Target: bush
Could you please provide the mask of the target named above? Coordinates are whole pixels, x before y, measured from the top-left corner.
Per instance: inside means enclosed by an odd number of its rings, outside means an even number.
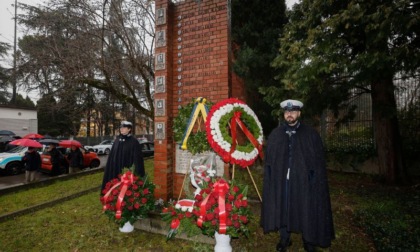
[[[363,162],[376,155],[376,151],[374,142],[373,137],[372,128],[357,128],[353,130],[349,131],[342,131],[332,135],[327,138],[325,143],[327,155],[328,160],[335,160],[340,163],[344,163],[351,156],[353,161],[356,165]]]
[[[416,251],[420,246],[420,230],[418,227],[420,223],[419,210],[420,206],[418,197],[402,197],[399,194],[399,198],[394,196],[392,198],[383,200],[377,197],[368,205],[360,209],[355,212],[355,219],[357,224],[366,231],[366,232],[372,239],[378,251]]]

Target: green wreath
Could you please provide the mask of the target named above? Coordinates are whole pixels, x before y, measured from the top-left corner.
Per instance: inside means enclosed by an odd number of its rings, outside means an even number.
[[[189,120],[195,104],[195,99],[192,99],[192,101],[179,109],[178,115],[174,119],[173,127],[174,139],[177,144],[182,144],[183,137],[186,130],[188,126]],[[194,154],[200,153],[212,150],[208,142],[205,129],[197,132],[191,132],[188,139],[188,151]],[[209,110],[213,104],[207,101],[206,105]],[[203,125],[205,128],[204,120]]]

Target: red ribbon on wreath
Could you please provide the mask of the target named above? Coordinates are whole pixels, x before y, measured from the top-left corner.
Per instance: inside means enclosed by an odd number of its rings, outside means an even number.
[[[121,219],[122,211],[121,209],[123,200],[128,187],[134,183],[134,174],[130,172],[125,172],[127,173],[123,174],[119,182],[112,187],[104,196],[104,202],[103,211],[107,210],[107,206],[106,205],[107,199],[110,195],[112,191],[116,188],[121,185],[121,189],[117,199],[116,210],[117,210],[115,215],[117,219]]]
[[[262,147],[257,140],[253,135],[248,129],[244,123],[240,120],[241,112],[242,111],[236,111],[234,113],[230,123],[231,127],[231,134],[232,140],[231,149],[229,154],[231,155],[233,153],[236,148],[236,141],[237,143],[236,136],[236,125],[238,124],[241,129],[252,144],[258,150],[260,158],[263,159],[263,154]]]
[[[218,198],[219,214],[219,231],[217,231],[221,234],[226,234],[227,228],[226,222],[227,216],[225,204],[226,193],[227,194],[229,190],[229,186],[227,182],[223,180],[218,180],[220,181],[215,182],[211,191],[201,203],[199,207],[200,207],[200,215],[197,221],[197,226],[202,227],[204,221],[203,219],[206,214],[207,209],[206,206],[208,200],[213,193],[216,193]]]

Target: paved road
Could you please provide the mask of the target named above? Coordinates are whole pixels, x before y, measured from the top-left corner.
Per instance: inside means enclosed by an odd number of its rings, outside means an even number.
[[[12,176],[8,175],[0,175],[0,189],[24,183],[25,178],[25,174],[21,174]],[[104,167],[106,164],[108,155],[100,155],[99,158],[101,163],[100,167]],[[39,175],[38,180],[43,181],[41,180],[45,180],[52,177],[50,176],[42,173],[38,173]]]

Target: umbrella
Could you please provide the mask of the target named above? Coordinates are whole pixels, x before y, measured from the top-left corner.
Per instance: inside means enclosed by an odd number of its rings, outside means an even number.
[[[59,142],[59,145],[64,147],[68,147],[69,148],[73,146],[80,147],[83,145],[78,141],[76,140],[63,140]]]
[[[4,143],[14,141],[12,140],[16,140],[16,139],[10,136],[6,135],[0,135],[0,143]]]
[[[12,141],[9,143],[12,145],[24,146],[28,147],[41,148],[42,146],[43,145],[38,142],[30,139],[20,139]]]
[[[28,139],[39,139],[44,138],[44,136],[36,133],[30,133],[26,135],[21,138]]]
[[[42,139],[38,141],[40,143],[46,145],[53,144],[57,145],[59,144],[59,140],[53,139]]]
[[[15,135],[15,133],[11,131],[7,130],[0,130],[0,135],[7,135],[12,136],[10,135]]]

